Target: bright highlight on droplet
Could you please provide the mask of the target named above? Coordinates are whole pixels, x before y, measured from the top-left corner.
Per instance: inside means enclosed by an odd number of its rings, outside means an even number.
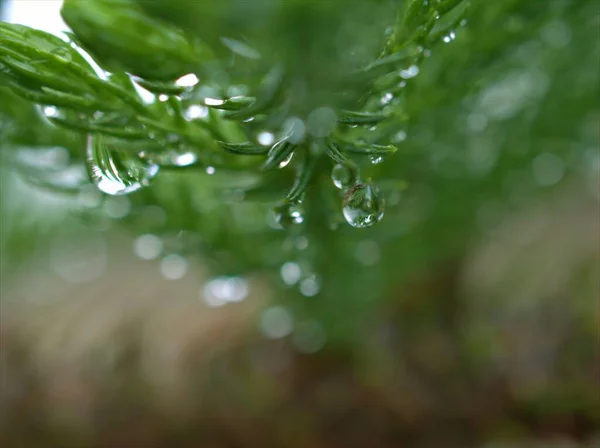
[[[412,65],[408,68],[400,71],[400,76],[404,79],[410,79],[415,77],[419,74],[419,70],[418,66],[414,65]]]
[[[388,92],[384,94],[381,99],[381,103],[382,105],[386,105],[390,103],[393,99],[393,94]]]
[[[187,272],[188,266],[187,260],[183,257],[175,254],[171,254],[164,257],[161,262],[160,267],[161,274],[168,280],[177,280],[183,278]]]
[[[150,260],[158,258],[161,253],[163,248],[163,244],[161,239],[154,235],[150,234],[142,235],[135,239],[134,244],[134,251],[137,256],[142,259],[146,260]]]
[[[264,131],[259,133],[257,137],[258,143],[264,146],[270,146],[274,143],[275,139],[275,137],[273,133],[266,131]]]
[[[190,105],[184,112],[184,118],[189,121],[196,119],[206,118],[208,115],[208,108],[204,106],[198,105]]]
[[[224,104],[224,100],[220,99],[210,98],[206,98],[205,97],[204,102],[207,106],[220,106]]]
[[[199,81],[198,77],[194,74],[189,74],[183,76],[176,81],[175,84],[180,87],[192,87],[196,85]]]
[[[215,167],[211,166],[206,167],[206,170],[205,170],[208,175],[212,175],[215,174],[216,170]]]

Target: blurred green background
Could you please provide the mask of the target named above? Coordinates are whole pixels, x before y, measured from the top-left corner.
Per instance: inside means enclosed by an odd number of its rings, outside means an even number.
[[[408,118],[374,130],[395,140],[400,150],[380,163],[361,167],[378,185],[386,203],[384,220],[370,229],[353,229],[342,220],[340,195],[331,184],[328,168],[320,167],[307,193],[305,224],[289,231],[275,229],[268,208],[289,189],[289,177],[266,175],[266,201],[238,200],[237,189],[257,182],[255,173],[194,170],[162,170],[151,187],[126,197],[105,197],[84,179],[85,136],[52,126],[34,106],[0,86],[1,342],[4,381],[0,398],[0,442],[11,447],[491,447],[600,447],[600,235],[600,16],[597,1],[555,0],[544,2],[501,0],[493,2],[473,1],[464,22],[433,47],[401,94],[398,106]],[[322,10],[303,9],[303,1],[281,2],[273,17],[263,14],[263,2],[140,2],[145,11],[194,33],[214,47],[219,37],[249,38],[262,52],[290,67],[309,87],[296,112],[326,98],[351,59],[335,58],[345,45],[371,53],[372,36],[395,21],[387,12],[403,2],[355,2],[356,9],[322,1]],[[5,11],[28,10],[53,2],[0,2]],[[353,39],[332,43],[327,37],[346,22]],[[222,83],[240,83],[248,76],[245,66]]]

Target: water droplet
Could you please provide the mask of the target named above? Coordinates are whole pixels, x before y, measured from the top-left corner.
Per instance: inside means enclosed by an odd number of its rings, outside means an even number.
[[[161,263],[160,268],[162,275],[166,278],[170,280],[176,280],[180,279],[184,277],[187,271],[188,265],[187,261],[184,257],[175,254],[171,254],[164,257]]]
[[[157,258],[160,254],[162,252],[163,246],[162,240],[158,237],[154,235],[150,234],[142,235],[135,239],[134,244],[134,251],[137,256],[142,259],[147,260],[151,260]]]
[[[185,120],[190,121],[197,119],[207,118],[208,114],[208,108],[204,106],[198,105],[192,105],[185,109],[183,115]]]
[[[334,184],[336,188],[344,190],[353,186],[356,182],[358,175],[356,168],[348,165],[336,164],[332,170],[331,177]]]
[[[383,157],[381,156],[371,156],[370,158],[370,162],[373,164],[379,164],[383,162]]]
[[[282,338],[290,334],[293,330],[293,318],[290,312],[286,308],[279,306],[274,306],[264,311],[261,316],[259,325],[260,329],[264,336],[270,339],[277,339]]]
[[[265,146],[270,146],[274,143],[275,139],[275,137],[273,133],[267,131],[263,131],[258,134],[257,139],[259,144]]]
[[[300,224],[304,222],[304,210],[300,202],[291,202],[288,201],[276,206],[273,210],[276,222],[283,228],[288,228],[294,225]]]
[[[204,98],[204,103],[208,106],[219,106],[223,105],[225,101],[223,99],[211,98]]]
[[[300,279],[302,275],[302,271],[300,265],[294,262],[286,262],[281,266],[280,270],[280,274],[284,283],[287,285],[293,285],[297,283]]]
[[[450,31],[449,33],[442,38],[443,42],[448,43],[452,41],[456,38],[456,35],[454,31]]]
[[[372,226],[381,220],[384,214],[384,201],[379,197],[375,187],[369,184],[357,184],[346,193],[343,203],[343,215],[348,224],[356,228],[364,228]]]
[[[392,93],[388,92],[382,96],[382,97],[380,101],[382,105],[386,105],[390,103],[393,99],[394,98]]]
[[[159,165],[141,159],[137,154],[121,150],[100,135],[89,135],[87,149],[87,167],[90,178],[102,192],[112,195],[119,195],[131,193],[149,184],[151,179],[156,176],[159,170]]]
[[[59,116],[59,110],[54,106],[44,106],[46,107],[42,107],[42,111],[43,115],[49,118],[54,118]]]
[[[208,175],[212,175],[215,174],[216,170],[215,167],[211,166],[206,167],[206,170],[205,170]]]
[[[415,77],[419,74],[419,68],[415,65],[411,65],[411,66],[404,70],[400,70],[400,76],[404,79],[411,79]]]
[[[187,74],[176,80],[175,84],[180,87],[184,87],[188,88],[190,87],[194,87],[199,81],[198,77],[194,74],[193,73],[191,74]]]
[[[294,152],[292,152],[284,158],[279,164],[279,168],[283,168],[287,166],[293,158]]]

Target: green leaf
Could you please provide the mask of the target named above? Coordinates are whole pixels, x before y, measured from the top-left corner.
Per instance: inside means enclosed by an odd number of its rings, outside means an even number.
[[[212,59],[212,51],[196,37],[189,36],[181,30],[149,16],[132,0],[65,0],[61,12],[63,18],[87,49],[110,69],[120,69],[149,80],[166,81],[173,80],[191,72],[199,71],[203,63]]]

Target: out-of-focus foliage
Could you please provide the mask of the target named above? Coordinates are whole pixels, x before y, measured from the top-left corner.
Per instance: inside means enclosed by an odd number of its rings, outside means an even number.
[[[200,1],[132,0],[138,10],[209,44],[219,64],[203,66],[208,82],[201,78],[194,95],[182,101],[182,108],[197,106],[199,127],[179,123],[168,102],[118,109],[132,120],[94,125],[155,132],[165,143],[174,129],[205,143],[201,165],[161,170],[151,185],[119,201],[104,197],[89,202],[90,185],[78,185],[76,194],[50,193],[52,183],[17,164],[24,147],[46,153],[47,147],[66,147],[70,165],[82,167],[86,144],[81,134],[51,125],[35,106],[0,87],[2,272],[13,272],[63,225],[64,210],[93,227],[102,229],[107,221],[136,235],[158,235],[172,253],[192,258],[200,253],[214,275],[264,275],[279,307],[268,316],[295,318],[291,346],[307,334],[327,340],[324,351],[309,360],[299,355],[293,366],[305,373],[289,380],[273,372],[275,392],[243,352],[232,355],[233,374],[218,384],[251,415],[260,401],[265,416],[279,414],[278,433],[265,442],[298,440],[298,446],[331,446],[314,434],[349,432],[359,438],[359,422],[376,429],[382,420],[382,447],[402,440],[410,446],[442,447],[447,433],[462,448],[491,435],[510,440],[541,437],[554,431],[590,439],[598,418],[598,265],[597,217],[599,190],[600,52],[598,7],[593,0],[558,0],[539,2],[516,0],[472,1],[469,8],[432,25],[417,58],[384,72],[374,85],[358,77],[346,84],[343,74],[372,57],[375,48],[393,52],[426,23],[425,2]],[[370,143],[392,142],[398,150],[382,159],[351,155],[363,180],[372,179],[385,203],[384,219],[372,229],[351,229],[343,220],[344,192],[333,186],[331,153],[314,161],[304,200],[289,218],[302,223],[283,231],[268,210],[304,177],[292,174],[309,151],[276,161],[290,166],[263,172],[254,158],[223,152],[212,136],[223,135],[233,153],[258,151],[242,144],[278,127],[227,119],[231,112],[205,108],[205,98],[241,97],[244,106],[250,105],[264,77],[277,61],[303,81],[289,84],[296,110],[269,104],[265,109],[277,123],[295,114],[303,117],[324,101],[334,110],[377,90],[391,115],[362,126],[344,128],[343,138],[353,143],[367,135]],[[246,426],[230,433],[229,420],[216,418],[216,432],[238,444],[237,434],[253,433]],[[122,67],[130,56],[104,46],[100,51]],[[400,70],[408,82],[392,94],[385,89],[396,86]],[[333,87],[348,94],[339,100],[329,96]],[[363,51],[348,59],[342,51],[353,47]],[[237,388],[242,373],[247,375],[243,391]],[[118,76],[107,81],[127,89]],[[441,8],[457,2],[429,1]],[[125,213],[115,213],[114,205],[125,204]],[[132,63],[146,68],[151,59]],[[148,84],[159,92],[166,85]],[[37,187],[24,187],[22,177]],[[322,421],[310,413],[318,408]],[[134,152],[141,147],[125,143]]]

